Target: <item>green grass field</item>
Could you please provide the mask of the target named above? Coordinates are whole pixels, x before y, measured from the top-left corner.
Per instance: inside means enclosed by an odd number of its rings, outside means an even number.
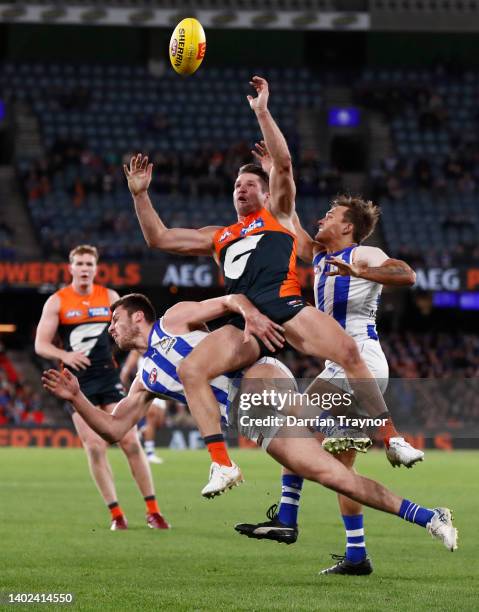
[[[232,529],[235,522],[263,520],[265,509],[279,498],[279,467],[263,453],[256,451],[233,451],[233,456],[242,467],[247,483],[212,501],[203,500],[199,493],[207,478],[209,460],[205,451],[187,452],[162,451],[166,463],[153,467],[160,507],[174,528],[168,532],[158,532],[145,528],[143,502],[130,476],[124,456],[116,449],[110,453],[121,503],[128,517],[130,528],[124,532],[109,532],[109,517],[87,471],[83,450],[39,449],[0,449],[0,592],[73,592],[76,610],[215,610],[402,610],[466,611],[479,609],[478,570],[478,452],[428,453],[426,462],[410,470],[393,470],[379,451],[360,458],[359,468],[364,474],[381,480],[395,491],[424,505],[449,505],[453,510],[460,533],[459,550],[452,554],[419,527],[373,510],[366,510],[365,524],[368,549],[376,570],[370,577],[318,577],[318,571],[331,563],[329,552],[343,553],[344,537],[334,494],[312,483],[305,483],[300,514],[300,539],[292,546],[243,538]],[[53,608],[47,604],[24,608]]]

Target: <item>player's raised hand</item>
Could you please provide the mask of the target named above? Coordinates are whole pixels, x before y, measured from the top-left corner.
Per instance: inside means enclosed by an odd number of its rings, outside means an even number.
[[[148,156],[144,156],[141,154],[131,157],[129,168],[125,163],[123,167],[124,172],[128,182],[128,186],[130,191],[134,197],[146,192],[150,184],[152,177],[152,172],[153,164],[148,162]]]
[[[251,152],[255,158],[261,165],[262,169],[269,175],[273,164],[272,159],[263,139],[259,143],[255,143],[255,148]]]
[[[270,351],[275,351],[283,348],[285,342],[283,337],[284,329],[281,325],[275,323],[258,311],[256,312],[245,316],[244,343],[248,342],[253,335],[260,339]]]
[[[51,368],[50,370],[44,371],[42,377],[42,384],[44,388],[57,397],[71,402],[79,392],[80,388],[78,380],[69,370],[64,369],[60,372]]]
[[[91,365],[91,361],[83,352],[79,351],[72,351],[70,352],[66,352],[62,360],[64,364],[77,371],[80,370],[84,370]]]
[[[335,257],[331,257],[326,259],[326,263],[335,267],[326,273],[326,276],[344,276],[361,277],[362,273],[368,268],[368,264],[364,262],[348,263],[340,258]]]
[[[256,91],[258,97],[253,97],[249,94],[247,97],[250,106],[255,113],[262,111],[267,110],[267,106],[269,97],[269,89],[268,82],[264,78],[257,76],[253,76],[250,84]]]

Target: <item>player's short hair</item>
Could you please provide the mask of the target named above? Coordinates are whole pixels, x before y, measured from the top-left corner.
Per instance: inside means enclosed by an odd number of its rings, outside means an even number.
[[[82,255],[86,254],[91,255],[96,258],[95,259],[97,263],[99,259],[98,251],[96,247],[91,245],[83,244],[84,245],[79,245],[72,249],[69,254],[69,259],[70,263],[73,263],[73,258],[77,255]]]
[[[157,319],[155,309],[148,297],[139,293],[132,293],[121,297],[113,303],[110,307],[112,314],[118,307],[122,307],[127,311],[129,316],[136,312],[140,311],[144,313],[145,319],[148,323],[152,323]]]
[[[358,197],[354,197],[343,195],[334,199],[330,208],[334,208],[339,206],[346,207],[348,210],[344,212],[343,220],[353,224],[353,241],[359,244],[364,241],[367,237],[371,235],[375,228],[380,216],[380,209],[371,201],[365,201]]]
[[[253,163],[249,163],[239,168],[238,172],[238,176],[243,175],[241,174],[249,173],[257,175],[260,179],[264,188],[263,191],[269,191],[269,177],[268,173],[259,166]]]

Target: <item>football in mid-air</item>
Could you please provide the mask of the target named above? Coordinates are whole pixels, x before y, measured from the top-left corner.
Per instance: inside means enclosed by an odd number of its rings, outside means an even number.
[[[170,41],[169,52],[170,61],[175,71],[182,75],[191,75],[199,68],[204,58],[206,50],[206,42],[205,33],[202,26],[199,21],[194,18],[185,18],[175,28]]]

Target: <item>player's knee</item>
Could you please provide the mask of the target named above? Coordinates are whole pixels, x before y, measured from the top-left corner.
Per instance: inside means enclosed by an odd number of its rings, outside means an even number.
[[[181,361],[177,368],[177,373],[179,378],[183,384],[196,380],[204,377],[204,367],[202,368],[193,360],[187,357]]]
[[[120,442],[120,446],[124,453],[129,457],[141,454],[141,446],[139,441],[134,439],[129,440],[125,440]]]
[[[347,481],[340,476],[334,469],[322,471],[319,475],[318,481],[325,487],[339,492],[347,496],[351,492]]]
[[[99,440],[92,440],[85,443],[85,449],[90,459],[93,463],[97,463],[103,460],[106,455],[107,445],[105,441]]]

